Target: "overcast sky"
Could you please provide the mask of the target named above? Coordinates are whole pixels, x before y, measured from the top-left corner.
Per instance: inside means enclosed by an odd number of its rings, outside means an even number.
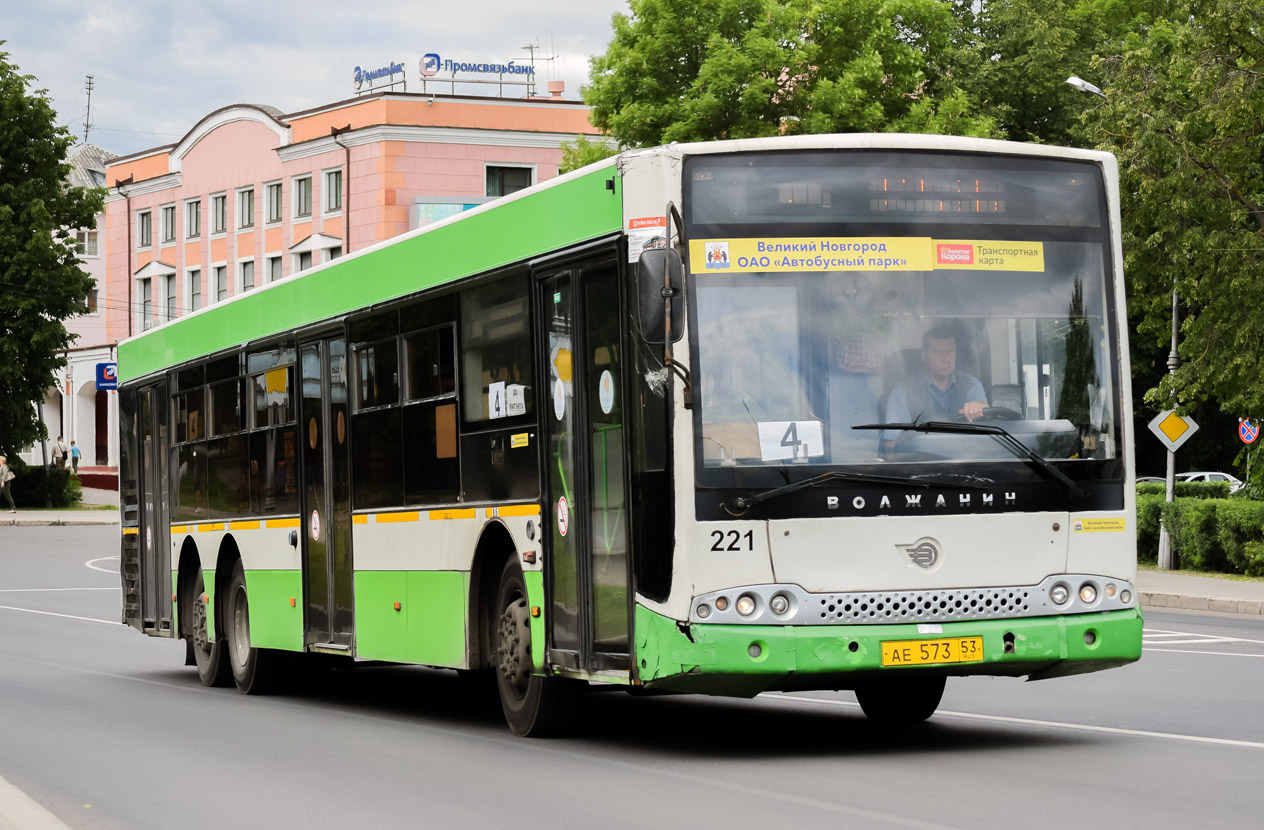
[[[627,10],[627,0],[453,0],[449,2],[357,2],[318,0],[290,4],[257,0],[39,0],[0,0],[0,46],[23,73],[37,77],[35,87],[48,89],[62,123],[82,140],[87,103],[84,76],[93,75],[90,142],[122,155],[178,141],[202,116],[232,103],[268,104],[290,113],[353,97],[353,67],[377,68],[395,61],[406,66],[409,92],[421,92],[418,61],[425,52],[468,62],[523,62],[530,54],[521,47],[536,42],[539,94],[546,94],[546,80],[565,81],[565,98],[578,99],[591,56],[605,51],[611,37],[611,14]],[[458,94],[496,94],[496,87],[464,86]],[[431,83],[427,89],[446,93],[451,87]],[[507,86],[505,96],[523,94]],[[548,64],[539,58],[556,55]]]

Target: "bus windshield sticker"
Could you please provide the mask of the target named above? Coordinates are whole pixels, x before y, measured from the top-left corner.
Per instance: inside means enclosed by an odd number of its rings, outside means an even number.
[[[805,459],[824,455],[823,431],[821,422],[813,419],[808,421],[793,421],[759,422],[758,429],[761,457],[764,461]]]
[[[491,384],[488,389],[489,411],[489,419],[496,419],[506,417],[506,398],[505,387],[506,385],[504,381],[499,381]]]
[[[613,408],[614,398],[614,388],[612,375],[609,370],[603,370],[599,384],[599,401],[603,414],[610,414]]]
[[[559,497],[557,508],[557,524],[559,532],[562,537],[566,536],[568,531],[569,515],[567,502],[565,497]]]
[[[524,432],[511,435],[511,448],[518,448],[527,447],[529,444],[529,433]]]
[[[553,402],[556,419],[560,421],[563,420],[565,413],[565,395],[566,391],[564,382],[559,377],[555,382],[553,392]]]
[[[794,237],[790,238],[755,238],[720,240],[693,239],[689,243],[690,268],[695,274],[717,269],[735,273],[752,273],[880,271],[995,270],[1018,272],[1041,272],[1045,271],[1043,242],[1001,242],[977,240],[938,240],[921,237]]]
[[[627,233],[628,239],[628,262],[633,263],[637,262],[643,250],[666,247],[667,239],[667,221],[665,215],[650,217],[628,219]]]

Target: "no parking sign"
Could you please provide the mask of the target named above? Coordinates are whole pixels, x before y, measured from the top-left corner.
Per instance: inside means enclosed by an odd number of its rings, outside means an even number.
[[[1250,419],[1240,419],[1238,430],[1239,436],[1243,443],[1247,444],[1251,444],[1255,442],[1259,436],[1260,432],[1260,427]]]

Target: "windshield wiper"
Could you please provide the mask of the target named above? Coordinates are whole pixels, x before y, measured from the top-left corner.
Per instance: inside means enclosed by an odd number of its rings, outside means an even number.
[[[1041,472],[1063,484],[1074,496],[1085,499],[1089,494],[1065,474],[1010,433],[1000,426],[968,423],[930,421],[923,422],[853,425],[851,429],[866,430],[880,430],[911,431],[942,434],[971,434],[992,436],[1018,456],[1029,461]]]
[[[996,484],[994,479],[972,474],[965,474],[941,472],[912,476],[914,480],[957,486],[969,489],[987,489]]]
[[[931,486],[926,482],[910,478],[833,471],[800,481],[774,488],[749,496],[739,496],[734,500],[732,510],[725,504],[720,504],[730,515],[739,516],[745,514],[752,506],[779,496],[816,486],[832,480],[842,480],[923,488]]]

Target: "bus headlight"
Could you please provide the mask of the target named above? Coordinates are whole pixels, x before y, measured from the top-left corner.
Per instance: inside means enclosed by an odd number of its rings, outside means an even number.
[[[699,618],[705,619],[709,617],[711,613],[711,607],[704,603],[699,605],[696,610],[696,613]]]
[[[1070,600],[1070,587],[1064,583],[1059,582],[1052,586],[1049,596],[1051,601],[1056,605],[1064,605]]]
[[[738,613],[743,616],[750,616],[756,609],[756,599],[752,596],[747,594],[740,596],[736,603],[735,607]]]
[[[772,597],[769,602],[769,608],[776,616],[781,616],[787,613],[790,607],[790,600],[783,594],[777,594]]]
[[[1086,604],[1093,604],[1097,599],[1098,593],[1097,588],[1094,584],[1085,582],[1080,588],[1079,593],[1080,600]]]
[[[727,597],[722,596],[715,598],[714,603],[716,610],[722,612],[727,610],[729,606],[729,601]]]

